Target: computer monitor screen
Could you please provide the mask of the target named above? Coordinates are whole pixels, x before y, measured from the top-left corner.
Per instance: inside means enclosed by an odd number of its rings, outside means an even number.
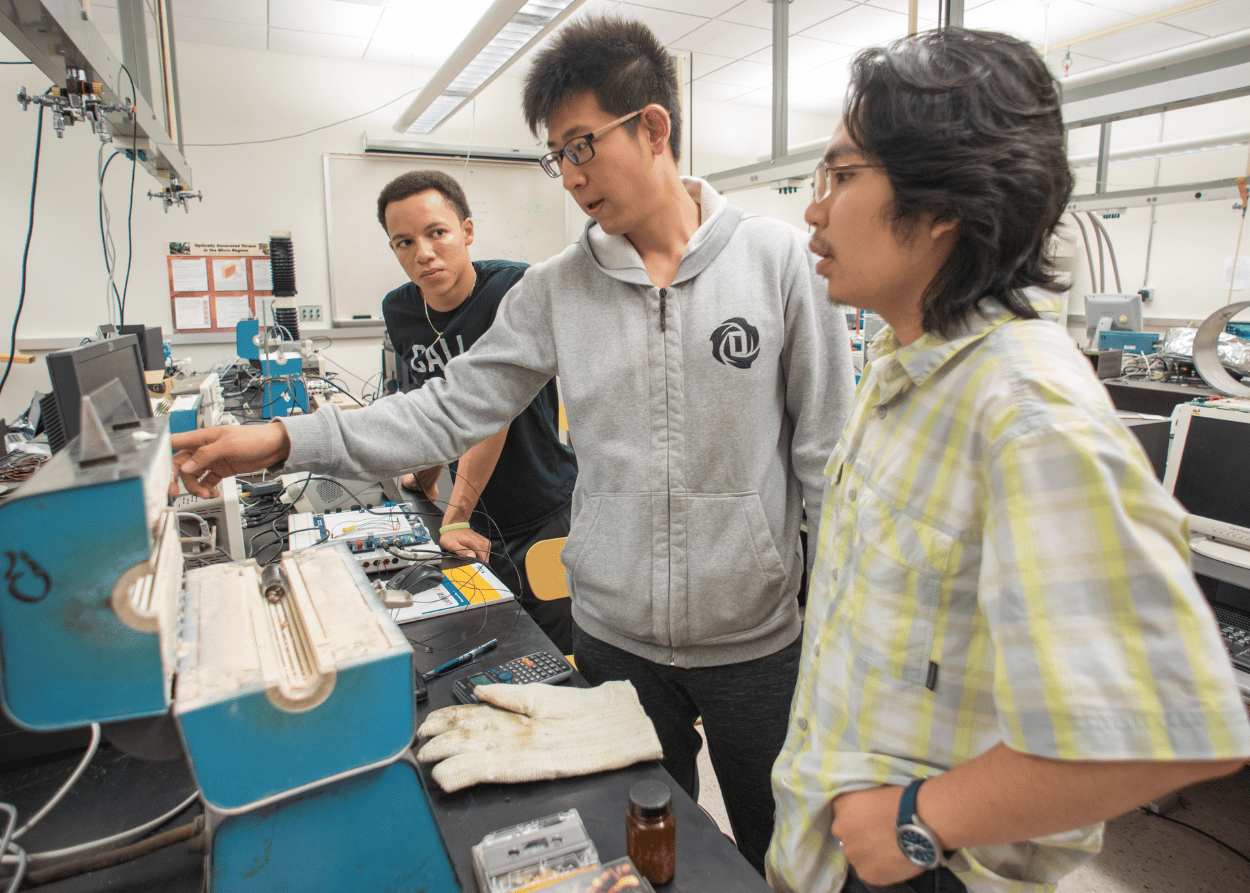
[[[152,411],[146,387],[141,350],[136,335],[123,335],[48,354],[46,358],[55,401],[44,407],[45,416],[50,408],[54,408],[57,419],[44,419],[52,450],[57,450],[79,435],[81,399],[115,378],[120,381],[138,418],[152,418]]]
[[[1250,550],[1250,502],[1241,483],[1245,473],[1246,457],[1250,455],[1250,413],[1182,403],[1173,411],[1173,432],[1163,484],[1190,514],[1190,524],[1192,532]]]
[[[1091,294],[1084,297],[1088,343],[1089,347],[1097,348],[1097,334],[1098,330],[1141,331],[1143,327],[1141,297],[1137,294]]]

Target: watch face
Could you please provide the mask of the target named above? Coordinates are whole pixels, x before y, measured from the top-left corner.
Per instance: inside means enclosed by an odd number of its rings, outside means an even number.
[[[909,824],[900,826],[896,830],[896,835],[899,846],[905,855],[914,863],[926,868],[934,867],[938,862],[938,855],[937,848],[934,842],[924,830],[914,825]]]

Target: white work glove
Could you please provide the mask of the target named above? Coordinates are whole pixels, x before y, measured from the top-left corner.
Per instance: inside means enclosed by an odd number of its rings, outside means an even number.
[[[473,690],[481,704],[442,708],[430,714],[418,729],[418,738],[429,739],[416,755],[421,763],[437,763],[431,774],[446,793],[484,782],[521,782],[580,775],[628,766],[640,761],[662,759],[662,749],[652,723],[643,711],[631,682],[617,680],[589,689],[562,687],[542,683],[482,685]]]

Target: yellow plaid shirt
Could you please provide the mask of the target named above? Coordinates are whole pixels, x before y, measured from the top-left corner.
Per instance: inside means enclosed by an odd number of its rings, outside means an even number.
[[[1158,483],[1137,441],[1119,422],[1106,393],[1064,330],[1049,320],[1017,320],[995,303],[988,319],[975,314],[953,341],[927,334],[903,348],[887,328],[875,340],[847,425],[825,471],[829,479],[807,609],[801,668],[785,744],[773,771],[777,823],[767,861],[769,881],[777,891],[834,892],[845,882],[845,862],[831,833],[830,801],[840,792],[937,774],[1003,742],[1019,751],[1060,759],[1190,759],[1250,757],[1250,726],[1211,612],[1190,572],[1185,513]],[[1026,842],[961,850],[950,865],[972,892],[1052,890],[1062,876],[1097,852],[1102,842],[1100,825]]]

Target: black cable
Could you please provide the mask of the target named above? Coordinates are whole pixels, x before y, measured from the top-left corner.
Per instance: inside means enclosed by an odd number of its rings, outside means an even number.
[[[249,141],[218,143],[207,143],[203,144],[185,143],[183,147],[224,147],[263,144],[293,139],[326,129],[361,118],[379,111],[412,94],[418,92],[418,89],[413,89],[402,94],[374,109],[339,121],[313,128],[304,132],[276,138]]]
[[[1179,820],[1143,807],[1141,807],[1141,811],[1149,815],[1153,815],[1157,817],[1189,829],[1204,836],[1233,853],[1245,861],[1250,862],[1250,857],[1230,845],[1208,833],[1194,826]]]
[[[132,861],[160,850],[191,839],[197,835],[203,837],[202,820],[197,820],[165,831],[132,844],[58,865],[29,871],[26,875],[26,889],[41,886],[59,880],[80,875]]]
[[[21,264],[21,283],[18,303],[11,332],[9,355],[3,376],[0,380],[0,394],[8,379],[16,353],[16,334],[24,304],[28,258],[33,232],[36,193],[41,147],[42,119],[44,107],[40,105],[38,113],[34,165],[33,169],[28,228]]]
[[[348,391],[326,376],[318,375],[308,375],[307,378],[311,378],[323,381],[328,385],[346,396],[358,405],[362,407],[366,405]]]
[[[415,639],[406,635],[410,644],[423,647],[427,653],[455,648],[480,634],[489,616],[490,601],[482,604],[482,619],[477,630],[466,634],[453,643],[435,648],[430,647],[428,643],[455,629],[450,628],[423,639]],[[465,480],[465,484],[478,496],[478,504],[475,511],[480,511],[488,524],[487,539],[491,540],[489,533],[492,526],[501,544],[503,540],[501,529],[497,523],[480,504],[480,495],[472,484]],[[500,637],[501,642],[506,642],[514,631],[520,615],[525,610],[521,604],[522,592],[515,592],[514,599],[518,612],[514,617],[513,622],[506,633]],[[518,580],[522,580],[522,573],[505,549],[501,553],[507,560]],[[445,509],[450,506],[450,501],[430,499],[431,504]],[[451,557],[464,561],[475,560],[451,553]],[[442,534],[431,534],[433,540],[437,545]],[[489,562],[478,562],[484,564],[489,570]],[[449,554],[439,546],[444,555]]]
[[[137,168],[137,123],[133,118],[134,112],[132,112],[132,171],[129,194],[129,204],[127,222],[127,231],[128,251],[126,276],[123,285],[121,300],[121,309],[119,313],[119,325],[124,323],[124,312],[133,259],[133,218],[135,177]],[[132,76],[123,63],[121,70],[125,72],[130,83],[132,93],[131,104],[133,109],[137,101],[137,93]]]
[[[99,181],[98,211],[100,232],[106,269],[118,309],[120,314],[122,307],[122,295],[118,291],[113,280],[113,266],[109,258],[109,251],[104,223],[105,203],[103,192],[104,179],[109,166],[114,158],[124,153],[118,149],[107,159],[101,170]]]

